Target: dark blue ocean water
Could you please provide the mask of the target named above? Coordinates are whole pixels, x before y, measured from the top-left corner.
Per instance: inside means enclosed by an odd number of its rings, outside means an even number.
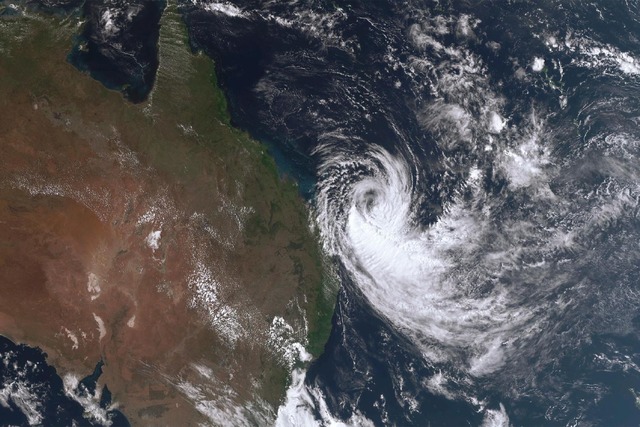
[[[164,1],[154,0],[148,1],[82,1],[82,16],[86,21],[77,37],[76,44],[67,59],[80,70],[86,72],[110,89],[119,90],[132,102],[136,103],[145,100],[154,85],[158,62],[159,21],[166,4]],[[52,6],[55,10],[57,4]]]
[[[7,406],[0,404],[0,425],[30,425],[34,423],[49,426],[73,425],[82,426],[102,425],[87,418],[84,407],[65,393],[63,382],[55,368],[47,364],[47,355],[39,349],[16,343],[0,335],[0,382],[3,394],[7,394]],[[93,373],[80,381],[77,392],[94,394],[98,379],[102,372],[103,361],[99,361]],[[115,426],[129,426],[128,422],[122,413],[116,410],[110,410],[107,414]],[[105,409],[111,405],[111,395],[108,388],[104,385],[100,406]],[[20,402],[26,402],[28,407],[33,408],[36,418],[29,420]]]

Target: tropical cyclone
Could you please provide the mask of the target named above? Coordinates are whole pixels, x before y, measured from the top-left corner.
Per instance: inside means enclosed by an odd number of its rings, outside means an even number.
[[[212,64],[204,57],[191,55],[184,43],[184,31],[171,10],[163,17],[158,81],[148,102],[134,106],[65,63],[76,22],[23,14],[0,22],[0,221],[0,335],[43,348],[65,379],[86,375],[101,358],[105,362],[103,378],[121,409],[133,423],[197,424],[205,419],[218,424],[231,416],[240,424],[261,423],[274,418],[291,365],[308,356],[303,348],[319,344],[306,339],[311,334],[321,338],[327,326],[320,319],[330,305],[322,289],[322,259],[307,225],[307,213],[293,184],[281,180],[263,147],[229,126],[221,93],[211,84]]]

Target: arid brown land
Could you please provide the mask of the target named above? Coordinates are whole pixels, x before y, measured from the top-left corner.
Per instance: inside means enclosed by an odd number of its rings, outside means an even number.
[[[311,333],[310,347],[317,352],[327,331],[332,299],[323,293],[322,258],[307,224],[306,210],[293,183],[282,179],[263,146],[229,125],[223,96],[216,86],[212,61],[189,51],[180,21],[170,9],[163,17],[160,46],[160,65],[156,86],[148,102],[135,106],[66,63],[77,21],[34,15],[0,20],[0,333],[16,341],[38,346],[47,351],[50,361],[66,379],[87,375],[101,358],[106,363],[99,383],[108,385],[122,412],[136,425],[192,425],[208,420],[215,424],[235,407],[244,408],[238,417],[272,417],[283,395],[294,342],[305,343]]]

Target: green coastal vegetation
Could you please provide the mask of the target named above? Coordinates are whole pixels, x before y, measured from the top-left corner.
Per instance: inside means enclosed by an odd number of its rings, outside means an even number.
[[[320,249],[319,238],[307,226],[308,212],[295,181],[280,174],[274,159],[263,144],[253,139],[246,133],[231,126],[226,98],[219,86],[213,61],[200,52],[189,52],[187,31],[174,4],[169,4],[163,15],[160,39],[160,64],[155,88],[152,95],[152,105],[159,104],[168,109],[169,115],[178,117],[185,113],[180,104],[173,101],[184,93],[188,93],[190,123],[198,123],[196,142],[210,149],[226,163],[226,172],[233,176],[235,168],[245,168],[253,174],[253,181],[246,186],[247,198],[265,203],[264,211],[254,213],[247,221],[245,237],[250,244],[258,244],[274,236],[280,228],[288,229],[298,239],[289,243],[304,250],[314,262],[312,269],[317,275],[305,279],[302,271],[308,268],[301,259],[295,258],[296,269],[301,275],[301,286],[308,300],[307,319],[309,323],[308,349],[314,357],[318,357],[322,352],[331,330],[331,323],[337,291],[336,277]]]

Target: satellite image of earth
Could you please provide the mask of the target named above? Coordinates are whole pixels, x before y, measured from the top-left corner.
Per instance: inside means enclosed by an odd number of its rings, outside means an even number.
[[[91,426],[640,426],[640,1],[633,0],[0,0],[0,425]]]

